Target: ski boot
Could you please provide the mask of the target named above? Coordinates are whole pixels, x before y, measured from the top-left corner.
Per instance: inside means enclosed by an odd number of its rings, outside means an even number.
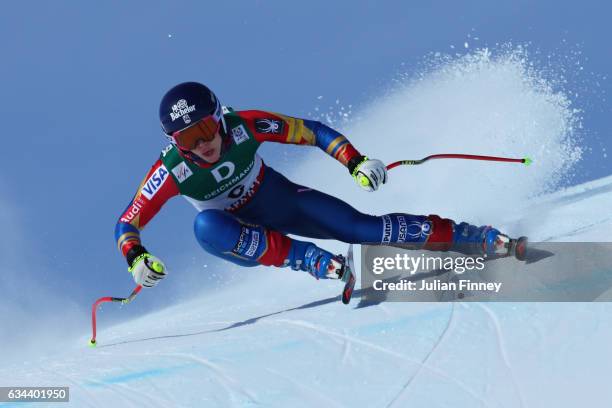
[[[345,258],[341,255],[334,256],[330,253],[313,245],[306,250],[304,263],[307,271],[314,277],[318,279],[339,279],[344,281],[345,276],[345,271],[347,270]]]
[[[525,260],[527,247],[527,238],[523,237],[516,239],[511,238],[498,230],[489,226],[484,226],[478,227],[464,222],[454,226],[453,239],[454,246],[457,251],[467,254],[472,255],[476,254],[499,257],[514,256],[520,260]]]
[[[485,227],[483,231],[484,238],[482,242],[484,254],[504,257],[509,256],[513,256],[522,261],[526,260],[527,244],[528,240],[527,237],[521,237],[517,239],[513,239],[493,228],[489,227]]]
[[[346,257],[339,255],[334,256],[330,253],[313,245],[306,249],[304,265],[309,273],[317,279],[338,279],[345,283],[343,289],[341,296],[343,304],[348,304],[352,296],[356,280],[353,263],[353,249],[351,244]]]

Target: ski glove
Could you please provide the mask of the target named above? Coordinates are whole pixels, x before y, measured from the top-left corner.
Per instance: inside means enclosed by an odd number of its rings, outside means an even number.
[[[147,288],[153,287],[157,285],[157,283],[165,277],[167,273],[164,263],[158,258],[152,255],[147,252],[143,252],[131,261],[131,266],[127,269],[133,276],[134,282]]]
[[[372,160],[365,156],[357,156],[349,161],[348,165],[349,171],[360,187],[368,191],[376,191],[380,185],[386,183],[387,179],[387,170],[385,165],[379,160],[374,159]]]

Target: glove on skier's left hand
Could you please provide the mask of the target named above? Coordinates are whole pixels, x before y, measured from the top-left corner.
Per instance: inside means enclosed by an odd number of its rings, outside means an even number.
[[[166,269],[164,263],[159,259],[148,253],[144,253],[135,259],[132,265],[128,270],[132,273],[135,282],[138,284],[148,288],[153,287],[162,279],[166,276]]]
[[[369,159],[365,156],[359,156],[349,160],[348,167],[351,174],[361,188],[371,192],[377,190],[380,185],[386,183],[387,179],[387,170],[385,165],[379,160],[373,159]]]
[[[138,284],[148,288],[153,287],[162,279],[166,276],[167,272],[164,264],[160,259],[150,254],[142,245],[136,245],[130,249],[126,255],[126,259],[129,266],[128,271],[133,274],[134,281]]]

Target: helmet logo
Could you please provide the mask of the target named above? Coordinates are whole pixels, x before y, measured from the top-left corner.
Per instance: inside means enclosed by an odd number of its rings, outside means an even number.
[[[195,105],[189,105],[185,99],[180,99],[177,103],[172,106],[172,112],[170,112],[170,116],[173,123],[177,118],[182,118],[185,124],[191,123],[191,119],[189,113],[193,112],[197,109]]]

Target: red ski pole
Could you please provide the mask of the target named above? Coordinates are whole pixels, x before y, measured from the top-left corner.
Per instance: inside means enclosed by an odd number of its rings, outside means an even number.
[[[108,302],[119,302],[123,304],[127,304],[131,302],[138,294],[141,290],[143,286],[138,285],[127,298],[105,297],[100,298],[93,304],[92,309],[92,337],[88,344],[92,347],[96,347],[96,315],[98,306],[103,303]]]
[[[401,165],[419,165],[431,159],[456,159],[479,160],[488,161],[511,162],[522,163],[529,166],[533,161],[527,157],[519,159],[515,158],[511,158],[491,156],[460,154],[434,154],[418,160],[403,160],[394,162],[386,166],[388,171],[389,170]]]

